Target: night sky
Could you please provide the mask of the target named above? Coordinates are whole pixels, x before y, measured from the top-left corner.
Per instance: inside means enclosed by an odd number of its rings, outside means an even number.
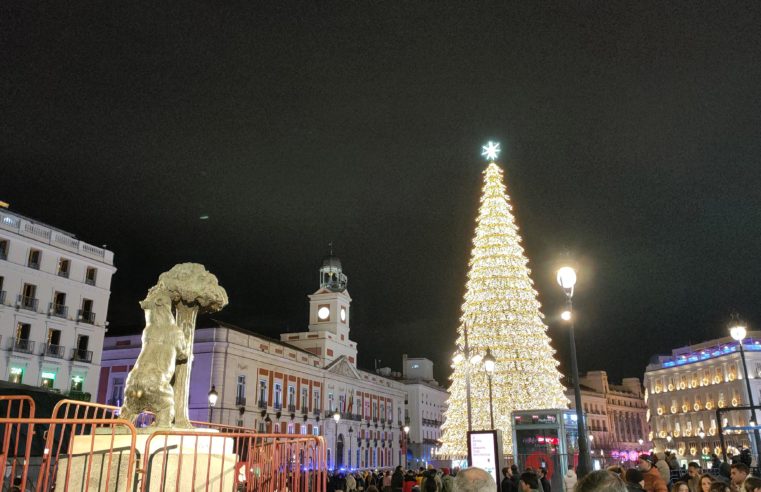
[[[651,355],[724,334],[731,311],[736,310],[754,327],[761,328],[761,2],[706,2],[414,2],[226,2],[215,1],[133,2],[8,1],[0,5],[0,196],[15,211],[77,234],[82,240],[114,250],[117,268],[109,310],[111,334],[139,330],[143,322],[138,302],[160,274],[177,262],[198,261],[219,277],[232,302],[217,317],[269,336],[307,329],[307,296],[318,287],[317,270],[331,240],[349,278],[353,339],[359,343],[361,366],[371,368],[375,358],[398,369],[402,352],[434,359],[440,381],[445,381],[463,294],[484,167],[479,147],[491,138],[502,142],[501,160],[539,295],[563,371],[569,366],[567,334],[556,318],[564,300],[553,276],[561,255],[570,251],[580,270],[575,301],[580,370],[606,369],[613,380],[642,374]]]

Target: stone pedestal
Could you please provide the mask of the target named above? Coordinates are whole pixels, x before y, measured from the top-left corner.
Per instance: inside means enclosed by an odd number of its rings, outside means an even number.
[[[147,481],[146,490],[171,492],[178,491],[214,490],[233,491],[235,467],[237,458],[233,450],[233,440],[214,433],[209,436],[157,435],[150,441],[150,449],[146,449],[149,435],[143,434],[137,435],[135,450],[136,470],[142,469],[146,452],[148,456],[147,469],[142,473],[134,473],[129,492],[141,490],[143,480]],[[94,491],[126,491],[127,468],[131,450],[131,435],[117,435],[112,438],[111,434],[73,437],[70,467],[68,457],[63,457],[58,464],[55,491]],[[66,478],[67,469],[69,474],[68,482]]]

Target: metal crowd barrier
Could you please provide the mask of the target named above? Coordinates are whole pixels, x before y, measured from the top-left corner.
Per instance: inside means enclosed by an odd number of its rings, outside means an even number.
[[[150,433],[140,432],[139,427],[153,418],[149,413],[138,418],[136,425],[118,418],[115,407],[69,400],[62,401],[55,407],[51,418],[35,418],[34,402],[28,397],[0,397],[0,491],[163,491],[326,492],[326,450],[324,440],[318,436],[284,434],[260,434],[244,428],[198,422],[194,424],[207,427],[177,431],[156,430]]]

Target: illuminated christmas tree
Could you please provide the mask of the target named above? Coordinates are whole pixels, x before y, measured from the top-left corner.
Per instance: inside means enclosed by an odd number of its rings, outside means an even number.
[[[542,316],[521,241],[503,180],[502,170],[495,162],[500,144],[489,142],[483,153],[490,162],[484,173],[484,181],[459,328],[447,409],[439,455],[454,458],[467,456],[468,404],[466,380],[470,380],[470,398],[472,430],[490,429],[489,384],[482,360],[488,349],[496,360],[492,378],[494,427],[502,430],[505,455],[512,455],[511,412],[515,410],[567,408],[568,401],[565,396],[557,361]]]

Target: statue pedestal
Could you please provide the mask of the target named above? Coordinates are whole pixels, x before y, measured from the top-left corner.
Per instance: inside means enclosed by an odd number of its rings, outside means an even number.
[[[233,450],[233,440],[215,433],[208,436],[189,436],[180,434],[158,435],[151,439],[150,449],[146,449],[149,434],[137,434],[135,449],[136,470],[142,468],[146,452],[149,456],[147,467],[142,473],[133,473],[130,490],[140,490],[142,479],[147,481],[146,490],[177,491],[212,490],[233,491],[235,467],[238,458]],[[132,452],[130,435],[91,435],[75,436],[72,443],[71,464],[67,456],[60,458],[56,476],[55,491],[126,491],[126,482],[129,457]]]

